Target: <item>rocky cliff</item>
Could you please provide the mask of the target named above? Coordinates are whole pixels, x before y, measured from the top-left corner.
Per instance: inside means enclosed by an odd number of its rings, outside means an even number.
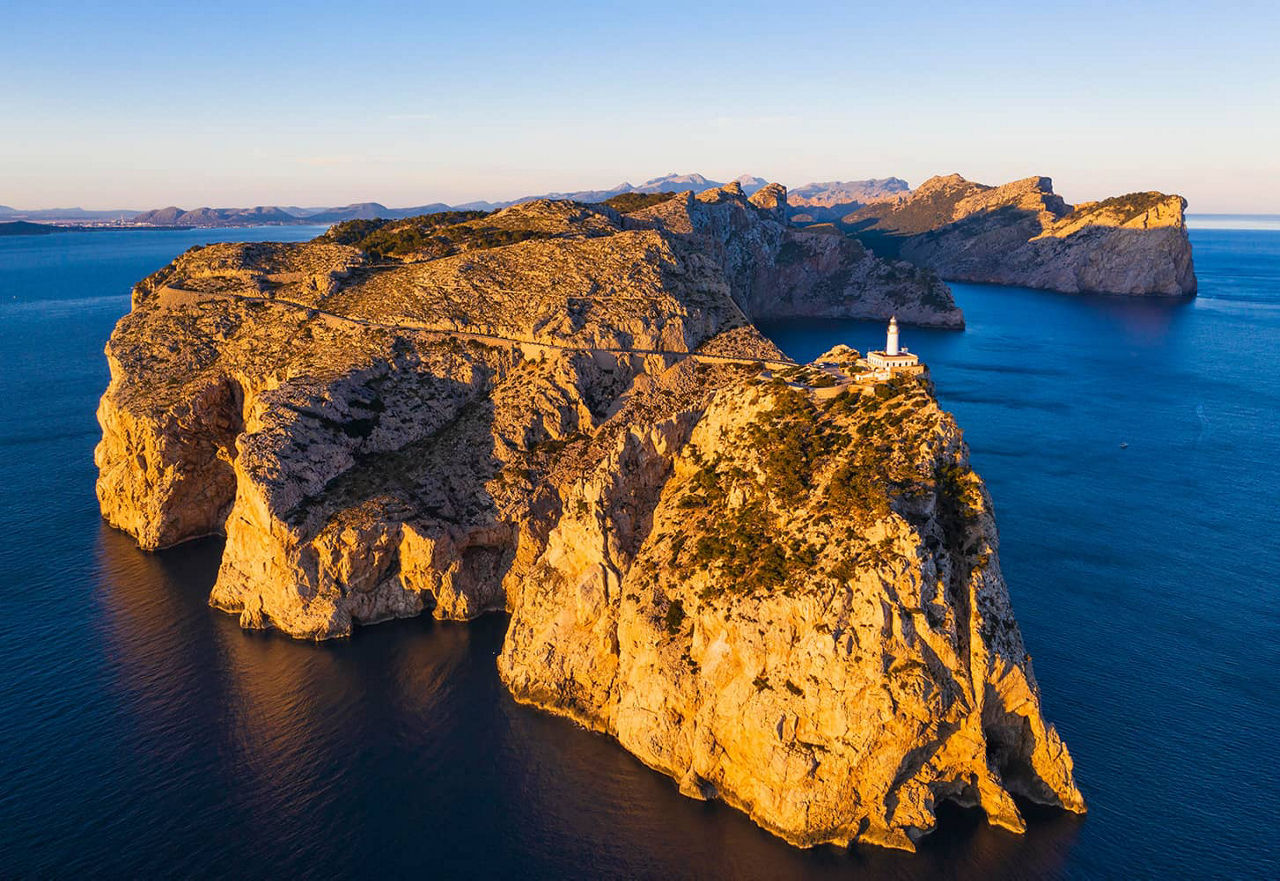
[[[227,540],[211,603],[238,616],[241,624],[316,640],[349,634],[354,625],[425,613],[456,620],[506,608],[512,617],[498,669],[515,696],[607,733],[695,797],[720,797],[794,844],[863,841],[910,849],[932,826],[940,800],[980,806],[995,825],[1023,828],[1013,797],[1083,811],[1066,747],[1041,715],[1039,691],[1001,580],[991,508],[952,418],[938,409],[926,378],[842,389],[822,370],[791,364],[753,328],[747,314],[864,309],[851,268],[876,258],[785,229],[782,188],[764,188],[749,201],[732,186],[701,197],[681,196],[629,215],[555,201],[379,240],[400,258],[328,240],[301,245],[223,244],[193,250],[139,285],[107,348],[113,378],[99,406],[98,493],[104,517],[151,549],[218,532]],[[874,310],[888,297],[869,282]]]
[[[734,299],[753,320],[840,315],[884,319],[896,314],[900,320],[913,324],[952,327],[963,327],[963,318],[944,283],[933,272],[900,260],[878,258],[855,240],[831,227],[797,229],[789,226],[787,192],[779,184],[769,184],[746,199],[739,185],[735,183],[695,196],[689,192],[627,216],[628,225],[650,226],[685,237],[722,265]]]
[[[1072,207],[1053,192],[1049,177],[1033,177],[996,187],[973,183],[957,175],[929,179],[908,196],[863,207],[843,219],[875,252],[933,269],[949,280],[1017,285],[1072,293],[1089,292],[1135,295],[1185,296],[1194,294],[1197,286],[1181,197],[1152,192],[1136,193]]]
[[[936,804],[945,799],[983,808],[992,823],[1020,832],[1025,827],[1011,795],[1083,811],[1066,747],[1040,716],[1038,692],[1000,573],[989,500],[971,469],[956,424],[937,408],[926,386],[909,380],[870,397],[846,392],[825,400],[779,379],[739,374],[629,430],[594,466],[577,469],[560,493],[570,503],[511,597],[512,619],[498,668],[515,696],[612,735],[649,765],[674,777],[690,797],[720,797],[793,844],[864,841],[908,849],[934,825]]]

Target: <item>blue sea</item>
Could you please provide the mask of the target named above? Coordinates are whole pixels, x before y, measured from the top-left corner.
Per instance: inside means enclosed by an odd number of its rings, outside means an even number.
[[[1069,744],[1091,812],[1084,818],[1036,809],[1025,837],[990,829],[975,813],[953,808],[915,856],[870,848],[795,850],[721,804],[692,802],[609,740],[512,702],[494,668],[506,621],[500,615],[461,625],[411,619],[359,630],[351,640],[317,646],[239,629],[235,619],[206,607],[221,547],[212,539],[149,555],[100,521],[94,491],[95,406],[109,376],[101,350],[116,320],[129,309],[129,286],[193,244],[216,239],[309,239],[318,229],[92,232],[0,239],[0,877],[181,877],[840,878],[1277,878],[1280,868],[1280,230],[1193,228],[1200,297],[1183,302],[1074,296],[976,285],[952,286],[969,319],[965,333],[904,329],[903,341],[930,363],[941,402],[956,414],[997,505],[1003,565],[1050,717]],[[865,350],[883,339],[881,325],[829,321],[777,324],[766,329],[789,354],[807,360],[840,341]]]

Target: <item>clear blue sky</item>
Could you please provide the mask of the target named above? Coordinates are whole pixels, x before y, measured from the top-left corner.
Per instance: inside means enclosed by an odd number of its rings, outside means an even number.
[[[1150,188],[1184,193],[1198,211],[1280,212],[1280,2],[847,3],[789,2],[396,3],[361,0],[299,4],[0,1],[0,203],[20,207],[151,207],[162,205],[336,204],[372,199],[396,206],[604,186],[681,170],[726,179],[747,172],[788,183],[897,175],[915,185],[932,174],[956,171],[987,183],[1046,173],[1070,201]]]

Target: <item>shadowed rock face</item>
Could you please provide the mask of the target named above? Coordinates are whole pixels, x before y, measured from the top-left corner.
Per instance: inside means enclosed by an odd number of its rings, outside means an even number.
[[[887,320],[892,314],[911,324],[963,327],[963,318],[945,284],[933,273],[896,259],[881,259],[833,227],[798,229],[787,226],[787,190],[772,183],[746,199],[737,183],[704,193],[684,195],[628,216],[629,223],[647,223],[682,236],[722,265],[735,300],[754,321],[773,318],[833,316]]]
[[[1197,286],[1185,221],[1185,199],[1159,193],[1136,193],[1072,207],[1053,193],[1050,178],[1032,177],[995,188],[973,183],[957,175],[929,179],[908,196],[864,207],[844,219],[875,252],[931,268],[949,280],[1017,285],[1073,293],[1088,292],[1139,295],[1185,296],[1195,294]]]
[[[683,196],[626,217],[552,202],[497,220],[546,235],[494,248],[488,232],[459,237],[463,252],[433,260],[382,261],[344,244],[223,244],[193,250],[141,284],[107,347],[113,377],[99,407],[98,494],[104,517],[151,549],[218,531],[228,539],[210,602],[250,628],[272,627],[302,639],[344,637],[358,624],[425,613],[459,621],[504,608],[512,617],[498,669],[514,696],[606,732],[695,797],[719,796],[794,844],[864,841],[911,849],[944,798],[982,807],[996,825],[1024,827],[1012,795],[1083,811],[1067,750],[1040,712],[1040,697],[1000,572],[989,502],[952,418],[937,408],[927,379],[901,379],[870,395],[811,388],[747,319],[760,312],[819,308],[826,260],[880,263],[818,233],[795,236],[782,223],[786,193],[766,186],[751,199],[731,187],[702,197]],[[841,267],[833,308],[860,308]]]

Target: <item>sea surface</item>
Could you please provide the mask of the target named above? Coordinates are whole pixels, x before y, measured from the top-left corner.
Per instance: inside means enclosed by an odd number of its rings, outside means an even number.
[[[235,620],[206,606],[221,546],[213,539],[150,555],[100,521],[93,490],[96,403],[109,377],[101,350],[116,320],[129,309],[129,286],[193,244],[214,239],[309,239],[318,229],[277,227],[257,230],[100,232],[0,239],[0,876],[188,877],[833,878],[1277,878],[1280,861],[1280,229],[1192,229],[1201,296],[1185,303],[1084,297],[975,285],[952,286],[969,320],[965,333],[904,329],[903,341],[930,363],[942,403],[956,414],[996,504],[1004,570],[1043,691],[1045,711],[1069,744],[1091,812],[1084,818],[1034,810],[1025,837],[991,829],[974,813],[953,808],[915,856],[871,848],[794,850],[722,804],[691,801],[608,739],[512,702],[494,671],[506,621],[497,615],[464,625],[410,619],[359,630],[350,640],[317,646],[240,630]],[[884,339],[879,324],[821,321],[767,327],[786,352],[807,360],[840,341],[865,350]]]

